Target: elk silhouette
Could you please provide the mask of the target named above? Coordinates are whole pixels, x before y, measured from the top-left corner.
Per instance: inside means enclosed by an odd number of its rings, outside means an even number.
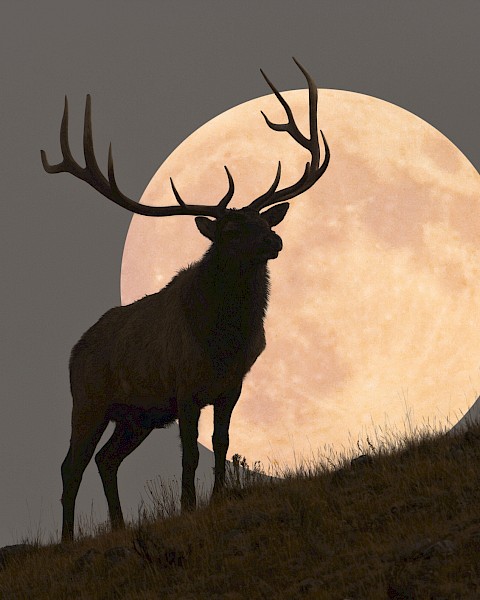
[[[244,378],[266,346],[263,322],[266,312],[269,290],[268,260],[276,258],[282,248],[282,239],[271,229],[283,220],[290,206],[286,201],[309,189],[325,173],[331,154],[323,133],[324,157],[321,165],[317,121],[317,86],[305,69],[294,59],[308,82],[310,138],[305,137],[298,128],[289,105],[265,74],[261,73],[285,110],[287,123],[273,123],[262,113],[268,126],[275,131],[286,132],[312,156],[296,184],[280,189],[281,164],[270,189],[246,206],[238,210],[226,208],[234,193],[233,177],[225,166],[230,188],[217,205],[186,205],[171,180],[172,189],[178,205],[165,207],[143,205],[128,198],[119,189],[116,182],[110,145],[108,160],[108,179],[102,174],[94,155],[91,120],[91,98],[87,95],[83,141],[86,166],[82,168],[74,159],[69,147],[67,97],[60,132],[60,143],[63,159],[59,164],[50,165],[43,150],[41,156],[44,169],[49,173],[67,172],[86,182],[108,199],[134,213],[156,217],[175,215],[193,215],[199,232],[213,243],[199,261],[180,271],[162,290],[130,304],[110,309],[81,338],[72,351],[70,361],[70,380],[73,403],[70,447],[61,468],[63,516],[62,541],[73,539],[75,501],[83,474],[108,423],[113,420],[116,425],[111,437],[95,457],[107,500],[112,527],[124,527],[124,522],[118,493],[117,472],[120,464],[156,428],[164,428],[178,418],[182,450],[181,510],[192,510],[196,503],[194,477],[198,462],[198,422],[201,408],[212,403],[214,409],[214,432],[212,438],[215,462],[213,494],[218,494],[224,487],[226,454],[229,446],[229,427],[232,411],[240,395]]]

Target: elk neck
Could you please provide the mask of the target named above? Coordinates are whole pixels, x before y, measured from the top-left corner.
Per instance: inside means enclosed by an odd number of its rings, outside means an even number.
[[[195,336],[212,358],[213,362],[223,368],[240,353],[244,354],[249,352],[250,346],[263,332],[263,322],[268,304],[269,286],[268,268],[266,264],[242,264],[241,260],[225,260],[213,244],[200,261],[193,267],[195,275],[191,291],[184,300],[185,314]]]

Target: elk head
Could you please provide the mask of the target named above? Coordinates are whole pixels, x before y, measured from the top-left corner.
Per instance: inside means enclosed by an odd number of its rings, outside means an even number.
[[[248,209],[228,210],[225,215],[213,221],[205,217],[196,217],[195,221],[200,233],[209,239],[218,249],[218,254],[228,262],[239,261],[243,264],[249,265],[265,263],[270,259],[276,258],[282,248],[282,239],[270,229],[282,221],[289,207],[288,203],[282,203],[281,205],[275,206],[262,213]]]

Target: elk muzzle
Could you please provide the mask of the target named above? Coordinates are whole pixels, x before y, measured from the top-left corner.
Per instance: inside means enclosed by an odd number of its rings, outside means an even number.
[[[277,258],[280,251],[282,250],[283,244],[281,237],[274,232],[270,232],[270,234],[266,236],[263,241],[263,257],[268,260]]]

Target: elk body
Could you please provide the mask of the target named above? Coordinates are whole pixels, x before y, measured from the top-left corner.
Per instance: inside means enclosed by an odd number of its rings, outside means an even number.
[[[224,487],[226,454],[228,449],[230,417],[241,392],[243,379],[265,347],[264,318],[267,308],[269,284],[267,262],[277,257],[282,247],[282,239],[271,229],[283,220],[289,207],[287,201],[311,187],[327,169],[330,155],[324,136],[325,156],[321,165],[317,123],[317,86],[302,66],[295,61],[306,77],[309,89],[310,137],[305,137],[298,129],[289,106],[279,92],[262,72],[267,82],[285,109],[288,120],[285,124],[272,123],[263,115],[271,129],[287,132],[312,155],[302,176],[294,185],[278,190],[281,171],[279,164],[275,180],[268,191],[240,210],[226,208],[234,193],[234,182],[226,166],[230,189],[218,205],[190,205],[183,202],[172,181],[172,188],[179,206],[157,207],[142,205],[124,196],[116,184],[110,147],[107,180],[99,169],[93,151],[90,99],[87,95],[84,134],[85,169],[76,163],[71,154],[68,141],[68,106],[66,101],[60,136],[63,161],[51,166],[42,150],[43,166],[48,173],[68,172],[85,181],[112,201],[133,212],[150,216],[193,215],[200,233],[211,241],[211,246],[200,260],[177,274],[166,287],[129,305],[111,309],[83,335],[72,351],[70,362],[70,378],[73,401],[71,442],[62,467],[63,540],[73,539],[75,501],[83,474],[108,423],[114,420],[115,428],[111,437],[95,457],[107,500],[112,527],[122,527],[124,522],[118,494],[117,471],[122,461],[156,428],[163,428],[178,419],[182,449],[182,510],[193,509],[196,503],[194,478],[199,456],[197,440],[199,415],[202,408],[210,403],[214,408],[214,431],[212,439],[215,461],[213,494],[217,494]]]

